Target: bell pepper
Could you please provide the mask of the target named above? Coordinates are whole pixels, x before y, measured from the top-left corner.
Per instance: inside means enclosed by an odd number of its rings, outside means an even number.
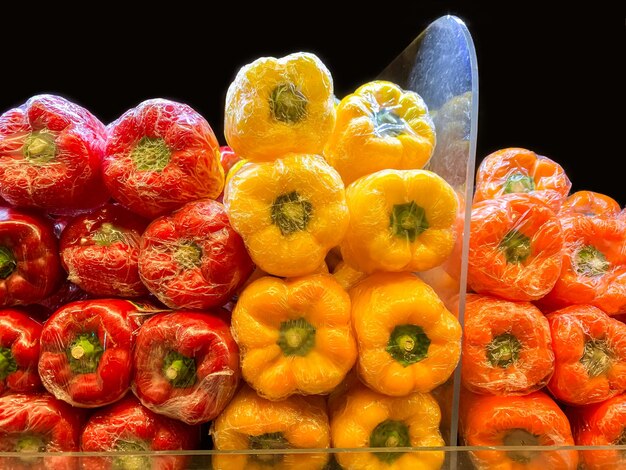
[[[461,432],[466,445],[483,447],[510,446],[511,450],[474,450],[469,453],[476,468],[484,470],[534,470],[543,469],[576,470],[578,463],[578,452],[572,449],[554,450],[527,450],[526,446],[573,446],[574,442],[567,417],[555,402],[545,393],[539,391],[523,396],[484,396],[474,395],[468,392],[462,395],[461,406]]]
[[[405,396],[413,392],[428,392],[446,381],[456,368],[460,354],[461,327],[457,319],[449,312],[430,286],[411,273],[391,273],[377,272],[356,285],[350,292],[352,304],[352,321],[357,340],[358,354],[358,374],[362,381],[375,391],[392,396]]]
[[[46,393],[26,394],[17,393],[0,396],[0,452],[15,452],[14,456],[0,457],[0,468],[15,470],[74,470],[79,468],[77,456],[44,456],[28,455],[29,453],[52,452],[75,452],[79,450],[79,442],[83,416],[81,410],[74,409],[65,403]]]
[[[324,157],[339,172],[346,186],[359,178],[384,169],[395,169],[400,170],[419,169],[425,166],[431,157],[435,146],[435,128],[428,111],[427,105],[417,93],[403,90],[395,84],[385,81],[374,81],[361,86],[353,93],[343,98],[337,108],[336,124],[324,150]]]
[[[548,389],[560,401],[574,405],[584,405],[603,401],[626,391],[626,325],[608,316],[597,307],[580,305],[568,307],[557,311],[547,316],[550,325],[555,356],[555,372],[548,384]]]
[[[243,159],[236,153],[234,151],[231,147],[227,146],[220,146],[220,161],[225,175],[227,175],[233,166]]]
[[[7,391],[16,392],[33,392],[42,388],[37,368],[40,350],[39,340],[41,335],[42,325],[19,310],[8,309],[0,311],[0,395]]]
[[[329,393],[341,382],[356,360],[357,350],[350,323],[350,298],[338,282],[329,274],[316,274],[298,278],[285,280],[267,276],[256,281],[245,289],[238,301],[232,314],[232,332],[241,350],[242,376],[260,395],[272,400],[279,400],[295,393],[308,395]]]
[[[124,399],[97,411],[90,417],[82,432],[80,445],[83,452],[123,452],[127,453],[142,452],[195,450],[199,440],[199,427],[191,426],[155,413],[142,406],[134,396],[128,395]],[[151,469],[156,470],[184,470],[188,459],[184,456],[130,455],[114,457],[82,457],[82,466],[91,470]]]
[[[606,211],[607,217],[592,217],[577,214],[560,216],[564,234],[564,247],[562,251],[562,269],[554,287],[540,302],[541,307],[548,312],[574,304],[594,305],[610,315],[626,313],[626,220],[608,216],[610,212]]]
[[[220,413],[234,394],[239,380],[239,350],[229,331],[229,326],[221,313],[179,311],[157,314],[144,323],[138,333],[133,357],[134,371],[132,389],[144,406],[155,412],[184,422],[191,425],[210,421]]]
[[[464,329],[462,349],[462,378],[464,386],[475,393],[498,395],[524,395],[539,389],[546,385],[554,370],[554,357],[549,324],[539,309],[529,302],[512,302],[488,296],[469,294],[466,298]]]
[[[329,71],[316,55],[308,53],[294,53],[281,58],[263,57],[241,68],[226,94],[224,132],[227,141],[237,154],[251,161],[270,161],[292,152],[321,154],[335,121],[333,82]]]
[[[343,261],[340,261],[335,268],[332,273],[333,276],[345,290],[348,290],[355,286],[356,284],[367,277],[367,274],[364,273],[353,268],[349,265]]]
[[[25,305],[38,302],[53,293],[60,283],[61,279],[61,270],[56,239],[49,224],[44,220],[35,215],[9,208],[0,208],[0,307],[5,307],[17,305]]]
[[[347,234],[341,245],[341,251],[344,261],[356,269],[368,273],[379,270],[388,271],[424,271],[437,266],[444,262],[452,251],[455,243],[455,228],[458,200],[453,188],[439,176],[427,170],[383,170],[358,180],[347,188],[346,197],[350,215],[350,222]]]
[[[52,213],[72,213],[97,207],[105,203],[110,197],[103,183],[101,166],[106,139],[106,127],[87,110],[59,96],[49,95],[38,95],[32,97],[20,107],[9,110],[0,117],[0,196],[15,206],[40,208]]]
[[[476,173],[476,180],[474,202],[498,198],[504,194],[517,193],[530,193],[551,207],[554,211],[558,211],[565,200],[571,187],[571,183],[562,167],[554,161],[529,150],[521,148],[505,148],[492,153],[483,159]]]
[[[189,203],[171,215],[162,217],[152,222],[141,237],[139,260],[139,271],[141,279],[150,291],[162,302],[170,308],[207,309],[225,304],[245,281],[252,272],[254,267],[241,238],[232,228],[223,204],[209,199],[205,199]]]
[[[90,298],[90,294],[84,291],[74,284],[66,280],[61,285],[53,294],[40,301],[36,304],[32,304],[27,307],[29,313],[33,314],[35,318],[44,321],[60,308],[69,303]]]
[[[138,268],[139,240],[148,222],[116,205],[107,205],[88,214],[80,216],[72,220],[63,231],[60,242],[61,259],[63,267],[68,273],[69,280],[90,294],[101,296],[137,297],[148,294],[147,290],[140,280]]]
[[[579,446],[626,446],[626,394],[621,394],[600,403],[584,406],[568,408],[569,415],[575,442]],[[587,470],[604,470],[626,468],[626,451],[618,449],[614,450],[587,450],[579,452]]]
[[[273,162],[248,163],[232,176],[225,190],[224,201],[233,228],[242,236],[252,259],[264,272],[283,277],[301,276],[312,273],[323,263],[327,252],[341,241],[347,229],[349,216],[345,198],[345,191],[339,175],[320,156],[301,154],[291,154]]]
[[[503,299],[525,301],[536,300],[544,296],[552,289],[560,274],[562,263],[563,233],[559,220],[550,208],[533,196],[525,194],[506,194],[495,199],[485,200],[473,205],[471,215],[470,242],[468,264],[468,284],[476,293],[499,296]]]
[[[214,470],[261,470],[269,468],[284,470],[292,469],[305,470],[322,470],[329,459],[329,453],[316,453],[280,454],[282,449],[321,449],[330,447],[330,433],[325,400],[320,396],[303,397],[295,395],[281,401],[270,401],[261,397],[248,387],[244,385],[222,413],[214,422],[211,431],[215,450],[221,451],[254,449],[263,450],[275,449],[280,453],[241,454],[237,455],[217,454],[213,456],[212,462]]]
[[[416,449],[409,452],[393,451],[398,447],[437,447],[445,445],[439,430],[441,416],[438,404],[429,393],[413,393],[403,397],[388,397],[369,389],[358,382],[330,403],[330,423],[333,448],[388,448],[390,452],[362,452],[336,453],[338,463],[348,469],[385,470],[441,469],[444,461],[444,452],[430,450],[421,452]]]
[[[131,375],[131,353],[135,338],[135,334],[140,318],[137,306],[128,301],[115,299],[81,301],[70,303],[53,314],[45,323],[40,340],[41,354],[38,367],[41,379],[47,390],[58,398],[74,406],[87,408],[100,407],[118,400],[129,390]]]
[[[224,174],[220,161],[219,144],[208,122],[198,113],[187,105],[163,99],[152,99],[143,102],[134,108],[129,110],[108,126],[108,138],[103,166],[105,183],[116,200],[133,212],[150,219],[169,213],[189,202],[204,198],[216,198],[222,190],[224,182]]]
[[[621,210],[619,204],[610,196],[595,192],[589,191],[578,191],[568,196],[561,207],[559,215],[570,215],[574,214],[583,215],[591,217],[599,216],[606,217],[617,217]]]

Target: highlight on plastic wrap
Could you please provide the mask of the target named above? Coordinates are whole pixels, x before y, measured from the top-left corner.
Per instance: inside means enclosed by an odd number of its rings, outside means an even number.
[[[573,405],[585,405],[603,401],[626,391],[626,325],[610,317],[596,307],[581,305],[566,307],[547,316],[550,325],[555,356],[555,372],[548,384],[548,389],[561,402]]]
[[[427,170],[383,170],[357,180],[346,189],[346,198],[350,214],[350,221],[347,233],[341,245],[343,260],[357,270],[369,273],[379,270],[386,271],[422,271],[430,269],[443,263],[453,250],[455,239],[455,225],[458,203],[455,191],[443,178]]]
[[[68,274],[68,280],[90,294],[103,297],[114,296],[131,298],[145,295],[149,292],[140,280],[138,267],[139,247],[140,238],[149,222],[117,205],[108,204],[88,214],[79,216],[71,220],[63,231],[60,242],[60,252],[62,265]]]
[[[38,371],[38,362],[40,351],[40,340],[42,325],[20,310],[10,309],[0,310],[0,395],[9,392],[34,392],[40,390],[42,386]]]
[[[220,146],[220,161],[225,175],[227,175],[234,165],[241,161],[242,157],[235,152],[231,147],[227,146]]]
[[[0,207],[0,307],[8,307],[18,305],[28,305],[42,300],[51,294],[58,288],[61,281],[61,269],[56,238],[48,221],[33,214],[12,208]]]
[[[132,389],[143,405],[156,413],[176,419],[191,425],[207,422],[217,417],[235,393],[239,379],[239,350],[229,331],[229,325],[224,319],[225,312],[201,312],[178,311],[170,313],[161,313],[152,317],[142,325],[137,335],[133,360],[134,370]]]
[[[47,390],[57,398],[77,407],[92,408],[103,406],[119,400],[129,390],[132,369],[131,354],[135,339],[135,331],[143,319],[136,305],[128,301],[119,299],[99,299],[74,302],[62,307],[47,320],[42,331],[40,343],[41,351],[38,367],[40,377]]]
[[[462,349],[462,378],[464,386],[474,393],[496,395],[525,395],[544,387],[554,372],[554,357],[549,324],[539,309],[529,302],[512,302],[488,296],[469,294],[466,299]]]
[[[315,449],[322,449],[330,447],[330,429],[324,398],[320,396],[302,396],[294,395],[280,401],[271,401],[259,396],[249,387],[243,386],[213,424],[211,432],[215,449],[219,451],[256,449],[260,450],[277,449],[277,454],[266,453],[242,455],[214,454],[212,460],[214,470],[260,470],[270,468],[285,470],[323,470],[329,459],[329,453],[315,453]],[[311,449],[313,453],[281,454],[283,449]]]
[[[516,193],[530,193],[551,207],[554,211],[558,211],[565,200],[571,187],[571,183],[564,170],[559,164],[550,159],[523,148],[505,148],[492,153],[483,159],[476,173],[476,180],[474,202],[497,198],[505,194]]]
[[[442,467],[444,460],[444,451],[421,451],[415,450],[410,452],[392,451],[395,447],[437,447],[445,445],[439,430],[441,416],[438,404],[429,393],[413,393],[403,397],[391,397],[380,394],[355,381],[348,389],[330,401],[330,423],[333,448],[388,448],[391,452],[362,452],[336,453],[336,459],[343,468],[379,470],[387,469],[408,470],[414,469],[437,470]]]
[[[253,161],[271,161],[291,152],[321,154],[335,122],[333,83],[330,72],[316,55],[309,53],[298,52],[281,58],[263,57],[241,68],[229,87],[226,95],[224,133],[228,144],[243,158]]]
[[[476,203],[472,206],[468,268],[468,284],[477,293],[497,296],[509,300],[529,301],[539,299],[547,294],[555,284],[560,274],[562,263],[563,233],[560,221],[549,207],[532,195],[515,193],[506,195]]]
[[[618,217],[621,209],[618,203],[611,197],[601,193],[584,191],[578,191],[569,195],[561,207],[559,212],[559,216],[574,215],[580,215],[590,217]]]
[[[272,400],[279,400],[293,394],[325,394],[331,392],[343,379],[355,363],[357,352],[350,322],[350,298],[340,284],[330,274],[316,274],[292,279],[284,280],[267,276],[252,283],[242,292],[232,314],[232,332],[241,350],[242,377],[262,396]]]
[[[316,271],[322,264],[327,253],[342,240],[348,227],[349,216],[344,187],[337,172],[318,155],[290,154],[283,158],[270,162],[246,164],[232,176],[225,190],[224,201],[232,227],[242,236],[252,260],[264,271],[275,276],[288,277],[306,275]]]
[[[204,198],[216,198],[221,193],[224,182],[224,172],[221,165],[219,144],[213,130],[205,119],[188,105],[164,99],[152,99],[143,102],[126,112],[107,127],[108,137],[105,156],[103,161],[104,179],[109,191],[118,202],[133,212],[150,219],[169,213],[189,202]]]
[[[387,81],[374,81],[360,86],[354,93],[343,98],[337,107],[336,123],[324,150],[324,157],[339,172],[346,186],[358,179],[369,174],[386,169],[406,170],[423,168],[431,158],[436,141],[435,128],[423,99],[415,92],[402,90],[399,86]]]
[[[106,130],[103,124],[86,109],[59,96],[51,95],[35,95],[18,108],[11,109],[0,116],[0,196],[14,206],[39,208],[51,213],[60,214],[74,213],[94,208],[105,203],[110,198],[102,179],[102,160],[106,139]]]
[[[187,204],[173,214],[156,219],[150,224],[141,237],[139,259],[139,274],[146,287],[164,304],[172,308],[195,309],[207,309],[225,304],[252,273],[254,267],[241,238],[230,225],[228,216],[222,203],[209,199],[204,199]]]
[[[377,272],[356,285],[350,292],[352,304],[352,321],[357,340],[358,354],[358,374],[365,384],[380,393],[392,396],[405,396],[413,392],[428,392],[444,382],[451,376],[459,361],[461,345],[461,327],[457,319],[445,307],[430,286],[411,273],[389,273]]]

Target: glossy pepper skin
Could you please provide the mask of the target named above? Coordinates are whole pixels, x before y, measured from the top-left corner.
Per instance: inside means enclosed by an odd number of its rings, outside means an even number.
[[[458,199],[452,187],[436,174],[426,170],[384,170],[365,177],[350,185],[345,192],[350,215],[350,224],[345,238],[341,244],[341,251],[344,261],[356,269],[368,273],[376,271],[424,271],[442,264],[452,252],[455,242],[455,224],[458,206]]]
[[[227,175],[233,166],[237,163],[243,159],[230,147],[228,146],[220,146],[220,161],[225,175]]]
[[[576,214],[591,217],[599,216],[610,217],[618,217],[621,210],[619,203],[609,196],[604,194],[590,191],[578,191],[569,195],[561,207],[559,214],[560,216]]]
[[[395,84],[385,81],[373,81],[358,88],[354,93],[343,98],[337,108],[337,120],[324,151],[325,158],[338,171],[347,186],[359,178],[384,169],[395,169],[399,170],[420,169],[427,164],[434,150],[436,138],[434,125],[428,112],[427,104],[416,92],[403,90]]]
[[[574,405],[585,405],[606,400],[626,390],[626,325],[608,316],[597,307],[581,305],[568,307],[557,311],[547,316],[551,330],[556,361],[554,374],[548,384],[548,388],[553,395],[562,402]]]
[[[23,312],[12,309],[0,310],[0,395],[8,391],[13,392],[33,392],[42,388],[37,368],[40,350],[39,340],[41,335],[42,325]]]
[[[139,278],[138,262],[140,237],[148,224],[148,222],[117,205],[106,205],[88,214],[77,217],[70,221],[62,233],[60,243],[61,264],[68,273],[68,279],[85,291],[93,295],[104,297],[111,296],[136,297],[149,293]]]
[[[17,393],[0,396],[0,452],[77,452],[79,448],[79,442],[83,416],[81,410],[74,409],[65,403],[46,393],[26,394]],[[74,470],[79,468],[78,458],[63,456],[48,456],[36,458],[20,459],[16,456],[7,458],[0,457],[0,468],[20,470]]]
[[[243,158],[253,161],[271,161],[291,152],[321,154],[335,121],[333,82],[329,71],[316,55],[308,53],[295,53],[281,58],[263,57],[241,68],[226,94],[224,133],[229,145]]]
[[[545,450],[538,452],[524,450],[524,446],[573,446],[574,442],[567,417],[555,402],[545,393],[538,391],[528,395],[515,397],[505,396],[482,396],[466,393],[462,396],[461,411],[461,430],[466,446],[520,446],[519,450],[502,451],[498,450],[488,450],[472,451],[470,454],[476,468],[487,470],[535,470],[544,469],[577,470],[578,455],[576,450]]]
[[[47,390],[58,398],[74,406],[88,408],[99,407],[117,401],[129,390],[132,369],[131,354],[135,339],[134,334],[140,320],[138,308],[132,302],[116,299],[100,299],[74,302],[63,307],[56,312],[46,321],[41,336],[41,354],[38,367],[41,379]]]
[[[247,163],[231,177],[225,191],[224,201],[232,226],[243,238],[247,249],[255,263],[265,272],[282,277],[302,276],[314,272],[321,266],[328,251],[339,243],[346,233],[349,216],[344,187],[337,172],[318,155],[290,154],[273,162]]]
[[[270,468],[280,470],[323,470],[328,460],[329,454],[320,453],[294,454],[281,454],[281,449],[321,449],[330,447],[330,432],[325,400],[320,396],[303,397],[295,395],[280,401],[270,401],[261,397],[248,387],[244,386],[214,422],[211,432],[215,450],[277,449],[278,454],[224,455],[214,455],[212,460],[213,468],[217,470],[260,470]]]
[[[435,399],[429,393],[413,393],[403,397],[389,397],[373,391],[356,381],[347,391],[330,401],[330,423],[333,446],[337,448],[351,448],[384,447],[392,449],[398,447],[437,447],[445,445],[439,430],[441,412]],[[404,470],[420,469],[429,470],[437,470],[441,468],[444,460],[444,451],[429,451],[425,452],[385,452],[375,453],[367,452],[337,453],[336,458],[343,468],[381,470],[385,469]]]
[[[116,200],[133,212],[150,219],[169,213],[189,202],[203,198],[216,198],[222,190],[224,182],[224,174],[220,161],[219,144],[210,126],[203,117],[187,105],[163,99],[152,99],[143,102],[128,111],[108,126],[108,138],[103,166],[105,183]]]
[[[261,395],[272,400],[282,399],[292,394],[322,394],[331,392],[344,378],[355,362],[357,353],[355,340],[350,326],[350,298],[338,282],[329,274],[315,274],[298,278],[285,280],[272,277],[263,277],[247,287],[239,298],[232,315],[232,332],[241,350],[242,373],[245,380]]]
[[[447,380],[453,372],[459,360],[460,350],[461,327],[457,319],[449,312],[430,286],[411,273],[391,273],[377,272],[357,284],[350,292],[352,304],[352,322],[357,339],[358,355],[358,373],[361,380],[377,392],[392,396],[405,396],[413,392],[428,392]]]
[[[506,395],[524,395],[541,388],[546,385],[554,370],[554,355],[549,324],[540,310],[529,302],[512,302],[489,296],[469,294],[466,298],[464,329],[462,348],[462,378],[464,386],[471,391],[481,394]]]
[[[225,304],[252,273],[254,266],[246,250],[242,239],[231,227],[225,208],[221,203],[208,199],[202,199],[188,204],[171,215],[162,217],[152,222],[145,231],[140,241],[139,270],[141,279],[150,291],[163,303],[171,308],[200,309],[207,309]]]
[[[106,130],[103,124],[87,110],[59,96],[51,95],[39,95],[31,97],[24,105],[5,112],[0,118],[0,196],[15,206],[39,208],[52,213],[72,213],[101,206],[110,197],[103,183],[101,166],[106,140]]]
[[[134,367],[133,390],[144,406],[157,413],[191,424],[198,424],[212,420],[222,411],[235,392],[239,379],[239,351],[222,313],[178,311],[158,314],[144,323],[138,333],[133,359]]]
[[[89,419],[82,432],[80,446],[82,452],[141,452],[194,450],[199,440],[199,427],[187,425],[183,423],[157,414],[142,406],[134,396],[128,395],[121,400],[95,412]],[[155,470],[182,470],[186,468],[186,458],[182,456],[147,456],[132,455],[115,457],[82,457],[83,467],[95,470],[111,470],[121,468],[147,468]]]
[[[10,208],[0,208],[0,307],[7,307],[17,305],[26,305],[40,301],[52,294],[59,285],[61,280],[61,271],[58,253],[57,241],[49,224],[38,216]]]

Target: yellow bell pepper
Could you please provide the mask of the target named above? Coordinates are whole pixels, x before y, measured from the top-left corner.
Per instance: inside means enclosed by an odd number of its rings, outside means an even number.
[[[357,284],[350,292],[352,303],[352,322],[357,339],[358,355],[358,373],[361,380],[377,392],[392,396],[403,396],[413,392],[429,392],[449,378],[456,367],[460,356],[461,327],[458,321],[445,307],[432,288],[412,273],[390,273],[378,272]]]
[[[293,396],[281,401],[270,401],[259,396],[249,387],[244,385],[214,422],[211,432],[215,449],[221,451],[255,449],[284,449],[321,449],[330,447],[330,432],[325,400],[319,396],[304,397],[300,396]],[[329,454],[320,453],[302,454],[262,454],[232,455],[222,454],[214,455],[212,461],[214,470],[265,470],[269,468],[279,470],[295,469],[302,470],[322,470],[329,459]]]
[[[225,190],[224,200],[232,227],[242,236],[251,258],[261,269],[273,275],[284,277],[299,276],[312,273],[321,266],[328,251],[342,240],[348,225],[349,215],[346,203],[344,187],[338,174],[319,156],[304,154],[290,154],[274,162],[248,163],[232,175]]]
[[[440,411],[435,399],[428,393],[414,393],[404,397],[388,397],[371,390],[359,383],[355,383],[348,391],[330,402],[330,421],[332,442],[334,448],[399,447],[438,447],[444,445],[444,441],[439,431]],[[417,470],[440,469],[444,460],[444,451],[421,451],[416,450],[409,452],[362,452],[336,453],[336,459],[342,467],[348,469],[389,470]]]
[[[268,276],[255,281],[246,288],[240,297],[232,314],[231,330],[241,350],[241,364],[243,377],[259,394],[273,400],[278,400],[295,393],[304,394],[327,394],[340,383],[356,361],[356,345],[350,322],[350,299],[339,283],[329,274],[316,274],[294,279],[284,280]]]
[[[295,53],[279,59],[271,57],[260,58],[242,68],[228,89],[226,99],[224,132],[229,145],[240,155],[251,161],[266,161],[273,160],[291,152],[321,154],[335,121],[335,112],[332,77],[324,64],[315,55],[308,53]]]
[[[455,225],[458,203],[456,193],[448,183],[435,173],[425,170],[384,170],[358,180],[347,188],[346,195],[350,216],[349,228],[341,247],[342,258],[355,269],[368,273],[376,271],[422,271],[430,269],[443,263],[453,250],[455,241]]]
[[[336,124],[324,150],[324,155],[331,165],[337,169],[346,185],[363,176],[385,169],[419,169],[428,163],[435,146],[435,129],[424,100],[417,94],[410,91],[404,91],[395,84],[384,81],[374,81],[364,85],[343,99],[337,108]]]
[[[338,265],[335,268],[332,274],[333,276],[346,291],[350,289],[363,279],[367,277],[367,274],[356,270],[349,265],[343,261],[340,261]]]

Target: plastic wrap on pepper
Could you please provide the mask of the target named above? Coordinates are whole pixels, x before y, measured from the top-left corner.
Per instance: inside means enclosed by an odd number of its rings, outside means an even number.
[[[199,440],[199,427],[187,425],[181,422],[154,413],[140,404],[134,396],[129,395],[118,402],[97,411],[90,417],[81,435],[81,450],[85,452],[142,452],[194,450]],[[168,470],[182,470],[186,468],[187,457],[183,456],[124,455],[116,457],[82,457],[82,467],[91,470],[137,469]]]
[[[171,308],[206,309],[225,304],[252,273],[254,267],[241,238],[232,228],[223,205],[215,200],[206,199],[189,203],[171,215],[162,217],[152,222],[145,231],[141,239],[139,261],[139,272],[142,280],[149,290],[162,302]]]
[[[58,398],[78,407],[92,408],[102,406],[119,400],[129,389],[131,376],[131,353],[134,342],[134,333],[141,318],[138,314],[138,309],[132,302],[116,299],[79,301],[69,304],[57,311],[46,321],[41,336],[41,354],[38,367],[41,379],[47,390]]]
[[[61,270],[56,238],[53,233],[51,225],[43,219],[31,214],[9,208],[0,208],[0,306],[28,305],[42,300],[54,292],[61,282]]]
[[[590,217],[600,216],[605,217],[618,217],[621,209],[618,203],[611,197],[600,193],[589,191],[578,191],[569,195],[561,207],[559,212],[559,216],[573,215],[575,214]]]
[[[16,206],[41,208],[51,213],[64,214],[87,210],[104,204],[110,197],[103,183],[101,166],[106,139],[105,126],[87,110],[61,97],[52,95],[38,95],[29,99],[24,105],[6,112],[0,117],[0,195],[7,201]]]
[[[242,236],[252,259],[263,271],[277,276],[290,277],[311,274],[321,266],[327,253],[343,239],[347,229],[349,216],[344,187],[337,172],[319,156],[303,154],[290,154],[276,161],[246,164],[231,177],[225,191],[224,201],[233,228]]]
[[[257,449],[262,450],[277,449],[277,454],[222,455],[218,454],[214,455],[212,460],[213,468],[217,470],[261,470],[269,468],[284,470],[323,470],[329,458],[329,453],[314,453],[314,449],[330,448],[330,432],[325,400],[319,396],[304,397],[295,395],[281,401],[270,401],[259,396],[250,387],[244,386],[237,394],[218,418],[214,421],[212,429],[214,448],[219,451]],[[281,454],[282,449],[312,449],[313,453]]]
[[[105,182],[115,199],[133,212],[151,219],[168,213],[192,201],[203,198],[216,198],[222,190],[224,182],[224,174],[220,161],[219,144],[210,126],[203,117],[187,105],[163,99],[146,100],[126,113],[108,126],[108,140],[103,165]]]
[[[235,392],[239,379],[239,350],[229,331],[229,326],[221,313],[176,311],[172,313],[160,313],[146,321],[138,332],[133,360],[134,365],[133,390],[144,406],[157,413],[191,424],[207,422],[215,418],[224,408]]]
[[[90,294],[100,296],[136,297],[146,295],[148,291],[140,280],[138,268],[139,240],[148,222],[116,205],[107,205],[88,214],[73,219],[63,230],[60,243],[62,265],[68,273],[69,280]]]
[[[19,310],[8,309],[0,311],[0,396],[7,391],[16,392],[33,392],[42,388],[37,368],[40,350],[40,338],[42,325]]]
[[[350,323],[350,297],[330,274],[316,274],[289,280],[283,280],[268,276],[255,281],[244,290],[237,303],[232,315],[232,332],[241,350],[242,373],[244,378],[261,396],[277,401],[292,394],[322,394],[331,392],[344,378],[355,362],[357,351]]]

